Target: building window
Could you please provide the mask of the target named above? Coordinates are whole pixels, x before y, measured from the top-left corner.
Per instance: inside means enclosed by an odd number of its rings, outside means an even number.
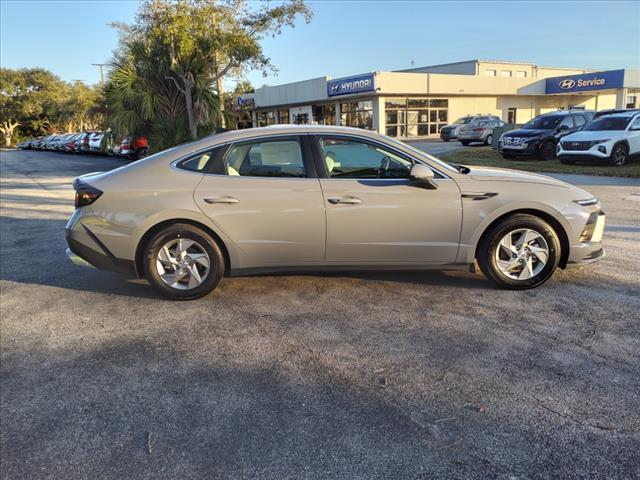
[[[636,103],[637,97],[634,95],[628,95],[626,98],[626,107],[627,109],[631,109],[636,108]]]
[[[500,72],[502,77],[512,77],[512,71],[510,70],[503,70]]]
[[[527,76],[527,72],[525,71],[516,71],[515,73],[515,77],[522,78],[526,78]]]
[[[507,123],[515,125],[518,122],[516,121],[517,115],[517,109],[515,108],[509,108],[507,111]]]
[[[278,110],[278,116],[279,124],[288,124],[290,123],[289,116],[289,111],[290,110],[287,109],[283,110]]]
[[[448,99],[408,98],[387,98],[385,102],[386,134],[390,136],[399,137],[408,137],[437,135],[442,127],[448,123]]]
[[[343,126],[347,126],[373,130],[372,118],[373,114],[373,104],[371,100],[365,101],[341,103],[341,123]]]
[[[329,104],[327,105],[317,105],[313,106],[313,123],[320,125],[335,125],[335,116],[336,118],[335,104]]]
[[[496,71],[495,69],[488,69],[484,71],[484,75],[487,76],[495,77],[497,72]]]
[[[270,125],[275,125],[276,123],[275,111],[268,111],[266,112],[258,112],[258,127],[262,127]]]

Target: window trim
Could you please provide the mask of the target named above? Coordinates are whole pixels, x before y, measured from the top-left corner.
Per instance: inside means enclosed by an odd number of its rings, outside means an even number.
[[[313,148],[313,157],[316,167],[318,173],[317,177],[321,179],[348,181],[357,181],[364,180],[368,181],[397,182],[405,180],[401,178],[341,178],[329,176],[321,152],[321,148],[319,142],[320,138],[330,137],[351,140],[368,144],[388,150],[402,158],[408,161],[413,165],[417,163],[424,164],[433,170],[435,174],[435,179],[451,179],[451,177],[443,173],[438,169],[433,167],[432,165],[410,155],[405,152],[385,143],[366,137],[362,137],[350,134],[328,133],[312,133],[308,134],[310,142]],[[408,182],[409,178],[405,179]]]

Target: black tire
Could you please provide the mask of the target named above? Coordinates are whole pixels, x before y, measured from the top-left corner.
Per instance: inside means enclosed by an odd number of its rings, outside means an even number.
[[[137,151],[136,151],[134,156],[134,160],[138,160],[144,158],[148,156],[148,149],[146,148],[142,148]]]
[[[490,134],[486,137],[485,141],[485,145],[491,146],[493,142],[493,136],[494,135]]]
[[[559,159],[560,163],[563,164],[568,165],[572,165],[576,164],[576,161],[573,159],[569,158],[566,156],[560,156]]]
[[[465,141],[461,140],[460,142],[463,146],[467,146],[471,143],[469,141],[463,140]]]
[[[622,166],[627,163],[628,157],[628,150],[625,144],[619,143],[614,146],[608,161],[610,165],[618,167]]]
[[[158,232],[148,241],[144,251],[144,265],[145,275],[154,289],[164,297],[174,300],[191,300],[205,296],[215,289],[223,277],[225,269],[224,257],[220,247],[214,239],[206,232],[201,229],[189,224],[174,224]],[[163,281],[156,267],[156,262],[160,249],[168,243],[176,239],[191,240],[203,248],[209,257],[209,271],[201,284],[191,289],[181,289],[172,287]]]
[[[550,278],[558,266],[561,255],[561,245],[557,233],[548,223],[538,217],[527,214],[515,214],[500,221],[489,229],[483,236],[478,246],[477,255],[477,261],[482,271],[487,278],[501,288],[516,290],[530,289],[539,286]],[[539,234],[547,244],[548,254],[546,263],[542,265],[542,269],[534,276],[521,280],[515,279],[503,273],[497,265],[496,252],[500,247],[501,240],[510,233],[519,229],[529,229]]]
[[[552,141],[545,141],[542,146],[540,153],[543,160],[548,161],[556,159],[556,144]]]

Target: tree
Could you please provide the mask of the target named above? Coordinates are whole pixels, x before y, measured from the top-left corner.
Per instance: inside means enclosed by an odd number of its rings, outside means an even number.
[[[269,59],[263,52],[260,42],[267,35],[276,36],[286,26],[293,26],[297,17],[301,15],[309,22],[311,13],[302,0],[291,0],[274,7],[267,3],[258,8],[251,8],[245,0],[181,0],[173,3],[163,0],[148,0],[140,6],[136,21],[133,25],[116,25],[120,30],[125,50],[143,51],[164,74],[165,78],[173,84],[184,103],[190,138],[197,139],[198,119],[198,101],[196,94],[203,84],[211,88],[215,86],[218,95],[219,123],[224,124],[224,109],[222,81],[227,75],[253,69],[260,69],[265,73],[273,68]]]
[[[2,68],[0,72],[0,132],[3,134],[6,146],[11,144],[16,128],[23,126],[27,127],[36,124],[40,125],[47,124],[57,115],[60,103],[65,97],[68,85],[50,72],[40,68],[14,70]]]

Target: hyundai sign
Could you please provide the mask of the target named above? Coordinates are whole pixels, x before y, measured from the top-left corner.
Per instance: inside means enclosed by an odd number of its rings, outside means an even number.
[[[571,93],[596,90],[622,88],[624,83],[624,70],[613,70],[607,71],[567,76],[551,78],[546,78],[545,93],[550,94],[567,93]]]
[[[375,91],[374,84],[374,76],[373,73],[362,75],[338,79],[327,81],[327,93],[329,97],[333,96],[351,94],[371,91]]]

